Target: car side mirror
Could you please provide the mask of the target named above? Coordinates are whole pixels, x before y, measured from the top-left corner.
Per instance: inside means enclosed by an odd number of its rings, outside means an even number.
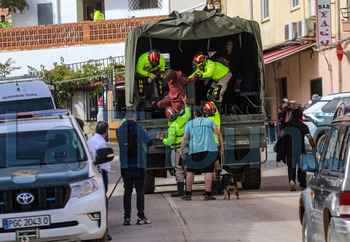
[[[305,153],[307,154],[302,154],[300,158],[301,168],[304,171],[309,172],[313,172],[317,170],[318,170],[318,163],[316,159],[316,157],[314,153]]]
[[[96,151],[96,158],[94,164],[96,165],[101,164],[112,161],[114,158],[114,152],[113,148],[109,147],[105,147],[107,148],[101,148]]]

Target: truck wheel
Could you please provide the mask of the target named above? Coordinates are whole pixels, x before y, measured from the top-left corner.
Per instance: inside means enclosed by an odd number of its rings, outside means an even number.
[[[154,172],[152,171],[147,171],[146,174],[145,180],[145,184],[144,193],[147,194],[153,194],[155,189],[155,181]]]
[[[242,181],[241,181],[243,189],[259,189],[261,184],[261,168],[252,168],[248,165],[243,168],[242,177]]]

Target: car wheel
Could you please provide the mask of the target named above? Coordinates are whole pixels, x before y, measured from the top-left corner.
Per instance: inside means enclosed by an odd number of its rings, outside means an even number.
[[[304,211],[302,223],[302,241],[304,242],[308,242],[310,241],[309,237],[308,224],[306,220],[306,216]]]
[[[327,238],[326,242],[333,242],[333,236],[332,232],[331,221],[330,221],[328,226],[327,233]]]

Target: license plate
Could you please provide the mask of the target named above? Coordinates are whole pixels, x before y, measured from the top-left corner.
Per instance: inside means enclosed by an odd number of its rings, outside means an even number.
[[[245,139],[243,140],[237,140],[235,141],[235,145],[249,145],[249,140]]]
[[[17,218],[13,218],[3,219],[3,223],[4,229],[12,229],[23,228],[32,227],[45,226],[50,225],[50,216],[48,215],[44,215],[40,216],[22,217]]]

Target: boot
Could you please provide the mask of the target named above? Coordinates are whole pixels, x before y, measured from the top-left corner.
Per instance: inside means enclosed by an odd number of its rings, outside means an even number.
[[[218,193],[218,185],[217,181],[212,181],[212,186],[211,191],[212,195],[217,195]]]
[[[177,190],[176,192],[171,194],[171,197],[178,197],[184,195],[184,182],[178,182],[177,185]]]

